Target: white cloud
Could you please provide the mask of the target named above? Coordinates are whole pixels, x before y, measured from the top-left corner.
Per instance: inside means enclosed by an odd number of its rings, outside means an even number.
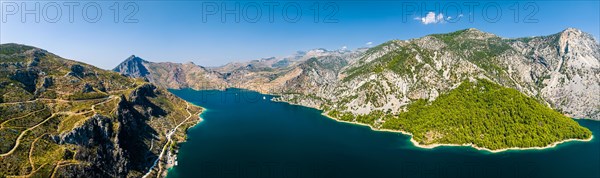
[[[449,20],[455,19],[455,18],[451,16],[447,16],[446,19],[446,21],[451,21]],[[461,18],[462,16],[463,18],[463,14],[459,14],[456,18],[457,18],[457,20]],[[441,23],[443,23],[442,21]]]
[[[421,23],[426,24],[424,25],[431,24],[444,23],[444,15],[441,13],[437,14],[437,16],[435,12],[428,12],[426,16],[424,17],[418,17],[414,19],[417,20],[421,21]]]
[[[347,49],[347,46],[341,46],[343,47],[340,49],[345,50]]]
[[[366,46],[371,47],[373,43],[374,42],[368,42],[367,41]]]

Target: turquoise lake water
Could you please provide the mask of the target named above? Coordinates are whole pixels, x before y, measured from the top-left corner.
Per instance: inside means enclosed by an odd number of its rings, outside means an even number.
[[[204,120],[188,130],[188,141],[182,144],[178,157],[178,164],[167,173],[169,178],[183,177],[218,178],[258,177],[275,178],[287,177],[294,178],[314,177],[325,178],[341,177],[345,178],[400,177],[542,177],[600,177],[600,143],[597,135],[600,131],[600,122],[587,120],[577,120],[581,125],[590,129],[596,138],[589,142],[568,142],[549,149],[540,150],[508,151],[497,153],[476,150],[469,147],[440,147],[433,149],[416,148],[410,141],[410,136],[397,133],[373,131],[368,127],[354,124],[338,122],[323,116],[319,110],[269,100],[274,97],[246,90],[232,89],[225,91],[198,91],[183,89],[184,90],[169,90],[181,98],[207,109],[201,116]]]

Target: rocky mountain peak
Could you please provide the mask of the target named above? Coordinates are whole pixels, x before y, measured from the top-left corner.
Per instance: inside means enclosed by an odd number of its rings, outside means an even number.
[[[582,31],[580,29],[572,28],[568,28],[556,34],[555,35],[559,37],[559,41],[561,42],[565,42],[571,40],[582,40],[587,42],[598,43],[594,37],[590,34]]]
[[[146,61],[139,57],[135,55],[132,55],[125,60],[123,61],[126,62],[130,61],[137,62],[146,62]]]
[[[323,48],[318,48],[310,50],[305,54],[308,55],[316,55],[328,52],[328,50]]]
[[[494,34],[482,31],[478,29],[474,28],[469,28],[462,31],[458,31],[462,33],[459,36],[469,39],[484,39],[496,37],[499,37]]]
[[[465,29],[465,31],[470,32],[480,33],[484,33],[484,32],[478,29],[474,28],[467,28],[469,29]]]
[[[576,28],[568,27],[570,28],[567,28],[559,33],[564,34],[574,33],[579,34],[583,33],[582,31]]]
[[[115,68],[112,70],[120,73],[127,74],[128,76],[137,77],[144,77],[149,74],[147,68],[143,65],[148,62],[139,57],[135,56],[136,55],[132,55],[129,57],[120,64]]]
[[[568,53],[582,54],[584,53],[589,54],[595,58],[600,57],[600,46],[591,34],[586,33],[578,29],[574,28],[568,28],[554,35],[558,38],[557,43],[561,55],[570,54]],[[594,61],[592,62],[596,63],[599,61]]]

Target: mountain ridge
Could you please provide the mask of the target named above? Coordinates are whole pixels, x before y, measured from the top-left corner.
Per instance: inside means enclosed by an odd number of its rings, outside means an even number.
[[[195,89],[222,89],[226,87],[235,87],[255,90],[260,92],[277,94],[288,93],[298,93],[302,95],[315,95],[309,106],[319,108],[327,100],[339,100],[340,95],[336,94],[352,89],[342,85],[360,86],[366,81],[349,83],[355,77],[360,76],[364,73],[376,75],[362,76],[362,79],[374,77],[393,78],[402,78],[403,75],[416,73],[422,69],[426,73],[405,76],[403,81],[387,81],[392,83],[410,85],[410,88],[400,89],[407,92],[394,94],[404,98],[390,98],[384,103],[396,103],[383,109],[391,109],[398,112],[412,100],[422,98],[434,99],[441,92],[446,92],[453,86],[457,86],[464,76],[489,78],[493,81],[507,87],[514,88],[528,95],[537,98],[543,103],[574,117],[596,119],[600,119],[598,108],[599,98],[593,95],[585,101],[570,102],[571,95],[586,95],[583,93],[600,90],[594,83],[598,83],[600,76],[592,74],[600,72],[598,61],[600,54],[597,42],[591,35],[574,28],[568,28],[557,33],[544,36],[515,38],[505,38],[473,28],[448,33],[427,35],[423,37],[406,40],[391,40],[371,48],[352,51],[353,55],[338,55],[345,61],[341,70],[331,72],[325,76],[315,70],[298,67],[307,61],[305,59],[282,68],[278,68],[258,63],[248,63],[226,69],[225,65],[220,68],[209,68],[217,74],[214,80],[203,86],[189,87]],[[327,83],[328,87],[313,87],[309,90],[301,87],[292,80],[302,75],[312,75],[303,84]],[[368,103],[364,99],[356,104],[346,103],[347,106],[354,105],[354,111],[364,110],[355,114],[369,112],[374,108],[363,108]],[[573,82],[568,83],[576,74],[588,81],[583,87]],[[327,50],[317,49],[311,51],[323,52],[324,56],[312,56],[318,59],[336,55]],[[424,76],[435,81],[418,81],[417,76]],[[561,71],[564,61],[572,68]],[[597,105],[579,106],[575,106],[585,102]],[[571,48],[580,51],[569,53],[569,42]],[[334,88],[341,88],[345,91],[332,92]],[[450,85],[438,82],[449,81]],[[219,87],[214,87],[213,83],[219,83]],[[282,98],[293,98],[292,94]],[[384,93],[370,94],[384,96]],[[297,100],[306,97],[298,95]],[[567,88],[572,92],[563,92]],[[356,96],[345,96],[350,99]],[[316,73],[307,74],[311,70]],[[580,42],[584,45],[575,45]],[[164,82],[157,81],[159,85]],[[375,105],[381,107],[380,103]],[[343,103],[330,104],[337,105]]]

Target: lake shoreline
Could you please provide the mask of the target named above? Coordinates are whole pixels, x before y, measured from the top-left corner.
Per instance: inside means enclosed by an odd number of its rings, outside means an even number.
[[[410,141],[415,147],[423,149],[432,149],[445,146],[452,147],[470,147],[480,151],[486,151],[492,153],[498,153],[508,151],[515,151],[538,150],[542,150],[556,147],[557,145],[568,142],[575,142],[573,141],[582,142],[590,142],[594,138],[593,134],[589,139],[568,139],[555,142],[543,147],[535,146],[537,147],[528,147],[524,148],[518,147],[505,148],[493,150],[488,148],[479,147],[471,143],[467,144],[432,144],[424,145],[419,143],[414,139],[413,134],[405,131],[398,130],[384,129],[376,128],[368,124],[358,122],[354,121],[344,121],[328,115],[322,110],[315,108],[313,108],[320,111],[322,116],[324,116],[335,121],[340,122],[358,125],[366,126],[370,128],[371,130],[375,131],[388,132],[399,133],[410,136]],[[271,100],[274,102],[280,102],[298,106],[312,108],[312,107],[305,106],[300,104],[297,104],[279,100],[275,101]]]
[[[471,143],[467,144],[432,144],[424,145],[419,143],[414,139],[413,134],[405,131],[398,130],[384,129],[376,128],[368,124],[356,122],[357,121],[344,121],[328,115],[322,111],[321,115],[336,121],[346,123],[360,125],[369,127],[371,130],[375,131],[388,132],[399,133],[410,136],[410,142],[416,147],[424,149],[433,149],[439,147],[447,146],[456,147],[470,147],[480,151],[486,151],[492,153],[498,153],[512,150],[516,151],[531,150],[541,150],[546,149],[553,148],[560,144],[568,142],[576,141],[583,142],[588,142],[594,138],[593,134],[589,139],[570,139],[554,142],[546,146],[542,147],[537,146],[535,147],[528,147],[524,148],[518,147],[505,148],[493,150],[488,148],[479,147]],[[295,105],[297,104],[292,104]],[[301,106],[303,105],[298,105]]]
[[[279,102],[286,103],[290,105],[294,105],[311,108],[315,109],[320,111],[322,115],[333,120],[340,122],[359,125],[366,126],[375,131],[388,132],[399,133],[410,136],[410,141],[415,147],[425,149],[431,149],[439,147],[447,146],[458,147],[470,147],[480,151],[486,151],[492,153],[497,153],[514,150],[513,151],[538,150],[542,150],[556,147],[557,145],[568,142],[575,142],[573,141],[582,142],[588,142],[593,140],[594,136],[592,135],[587,139],[568,139],[555,142],[543,147],[535,146],[537,147],[524,147],[526,148],[519,147],[515,147],[498,149],[494,150],[487,148],[477,146],[471,143],[465,144],[440,144],[440,143],[424,145],[419,143],[414,139],[413,134],[405,131],[398,130],[384,129],[376,128],[368,124],[356,122],[357,121],[344,121],[328,115],[322,110],[315,108],[280,100],[273,100],[276,98],[281,96],[260,91],[249,90],[252,91],[260,93],[258,94],[267,95],[273,97],[269,101],[275,102]],[[586,119],[584,118],[572,118],[575,119]],[[204,108],[202,107],[204,113]],[[200,122],[202,119],[200,117]]]
[[[198,116],[198,122],[186,128],[184,128],[185,132],[185,136],[186,136],[184,140],[180,142],[175,142],[177,146],[177,147],[172,150],[167,151],[167,156],[165,160],[166,161],[165,165],[165,169],[161,172],[156,173],[160,175],[163,177],[167,177],[169,172],[170,172],[173,167],[176,166],[175,163],[177,160],[177,156],[179,152],[180,144],[186,142],[187,142],[188,136],[187,138],[188,133],[187,131],[191,128],[192,128],[200,124],[204,120],[201,115],[207,111],[208,111],[208,109],[190,102],[185,101],[193,106],[200,107],[202,110],[198,113],[195,114]],[[172,152],[176,152],[174,153],[172,155]]]

